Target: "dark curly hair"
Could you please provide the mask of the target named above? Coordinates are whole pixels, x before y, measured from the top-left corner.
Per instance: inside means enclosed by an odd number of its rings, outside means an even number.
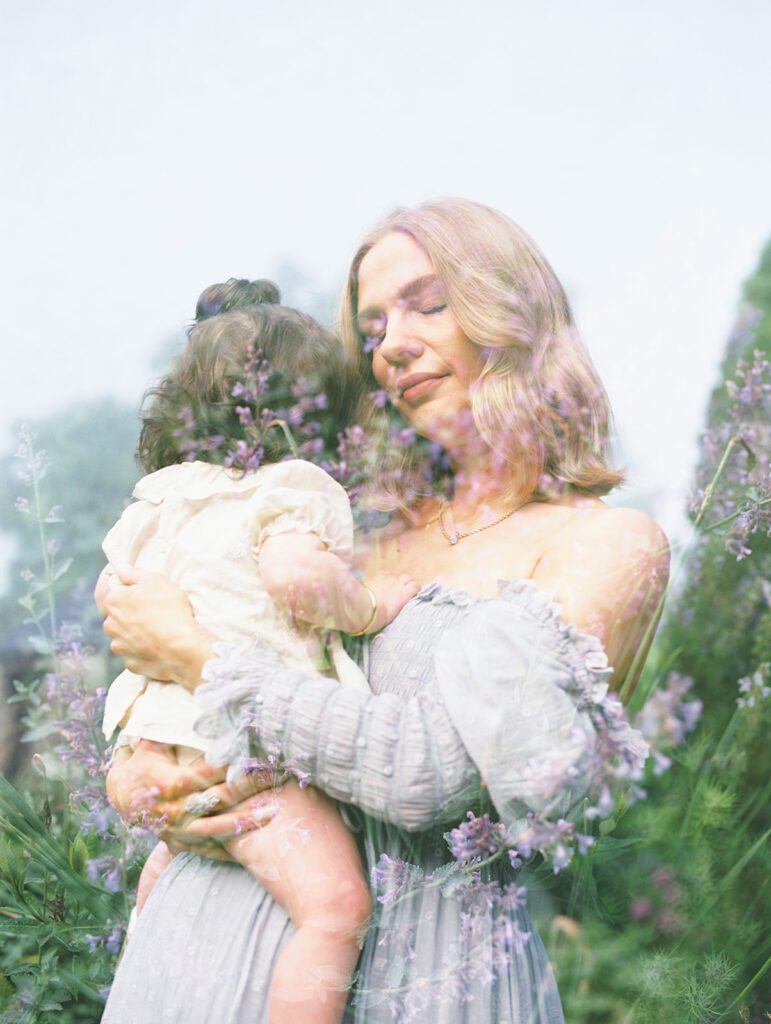
[[[195,441],[195,457],[203,461],[223,464],[228,451],[223,446],[207,448],[206,440],[216,437],[232,440],[245,437],[237,406],[244,406],[244,398],[232,396],[235,385],[244,381],[246,366],[255,351],[267,362],[269,374],[267,392],[260,397],[261,409],[254,410],[257,417],[263,409],[279,410],[291,407],[298,401],[291,387],[302,381],[304,395],[326,395],[326,407],[313,416],[320,424],[325,450],[335,450],[338,433],[351,424],[362,387],[358,365],[345,351],[335,334],[301,311],[279,305],[280,291],[271,281],[232,280],[207,288],[198,300],[195,324],[188,330],[188,342],[171,371],[144,395],[142,425],[135,456],[146,473],[190,458],[183,441]],[[274,428],[265,434],[263,462],[277,462],[291,452],[283,431]]]

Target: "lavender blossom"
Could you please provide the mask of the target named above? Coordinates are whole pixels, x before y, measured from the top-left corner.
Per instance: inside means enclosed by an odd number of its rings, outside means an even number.
[[[467,814],[468,821],[462,823],[450,832],[448,840],[453,857],[460,864],[476,863],[500,850],[506,841],[506,829],[504,825],[491,822],[489,814],[476,817],[470,810]]]
[[[383,852],[377,864],[371,868],[371,880],[373,889],[377,895],[377,901],[386,907],[391,905],[413,891],[418,891],[424,876],[422,869],[397,858],[392,858]]]

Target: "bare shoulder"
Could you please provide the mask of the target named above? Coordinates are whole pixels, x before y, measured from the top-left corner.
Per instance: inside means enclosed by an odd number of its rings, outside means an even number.
[[[640,511],[628,508],[612,508],[598,502],[577,508],[554,534],[534,572],[534,579],[554,591],[561,605],[564,618],[582,630],[593,633],[601,639],[611,660],[622,676],[631,663],[638,648],[646,650],[661,612],[669,574],[670,551],[665,534],[652,518]]]
[[[571,552],[585,552],[589,546],[599,556],[618,558],[622,564],[631,556],[637,559],[646,555],[651,559],[668,566],[670,553],[667,538],[660,526],[647,514],[637,509],[620,507],[615,508],[599,503],[590,507],[580,508],[569,518],[561,537],[555,538],[555,547],[563,557],[569,557]]]

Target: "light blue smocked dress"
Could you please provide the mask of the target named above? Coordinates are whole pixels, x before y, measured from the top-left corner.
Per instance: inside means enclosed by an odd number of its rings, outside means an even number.
[[[374,913],[344,1019],[352,1024],[431,1020],[432,1024],[563,1024],[555,978],[508,864],[471,891],[441,885],[444,867],[452,859],[442,834],[463,820],[467,811],[491,810],[515,830],[529,809],[564,814],[582,793],[582,768],[591,758],[595,735],[586,707],[605,693],[610,671],[598,640],[565,625],[547,593],[528,580],[502,584],[499,599],[481,599],[435,584],[427,585],[370,644],[364,659],[373,694],[344,690],[336,682],[284,668],[262,644],[246,650],[223,647],[207,668],[207,684],[197,691],[206,710],[197,727],[213,738],[208,759],[231,764],[246,754],[276,752],[310,774],[312,783],[346,804],[346,819],[357,832],[373,879]],[[276,956],[293,932],[287,914],[242,867],[186,853],[176,856],[153,890],[117,970],[102,1024],[267,1024],[267,991]]]

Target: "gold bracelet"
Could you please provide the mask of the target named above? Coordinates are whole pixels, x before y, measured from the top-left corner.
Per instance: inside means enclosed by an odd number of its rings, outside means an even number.
[[[369,595],[372,602],[372,611],[370,616],[365,625],[359,630],[355,632],[350,632],[349,635],[353,637],[357,637],[366,633],[372,625],[376,617],[378,609],[377,599],[375,593],[367,585],[362,583],[362,585]]]

